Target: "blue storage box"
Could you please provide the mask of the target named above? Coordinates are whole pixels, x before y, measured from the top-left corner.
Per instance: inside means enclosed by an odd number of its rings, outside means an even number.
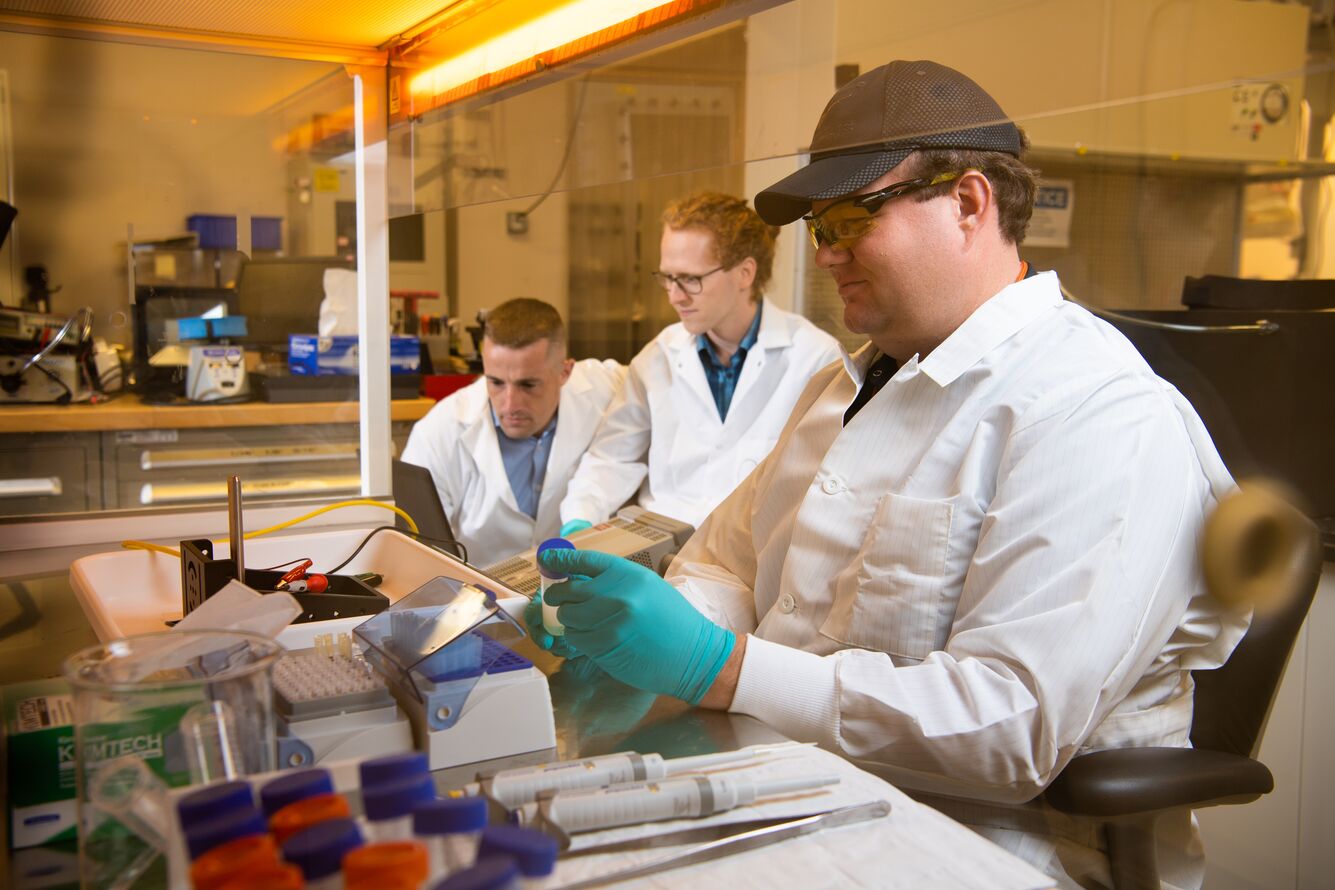
[[[282,249],[282,217],[267,217],[253,216],[251,220],[251,245],[252,251],[262,250],[277,251]]]
[[[197,214],[187,217],[187,229],[198,234],[200,248],[209,249],[237,249],[237,220],[235,216],[226,216]]]
[[[358,336],[352,335],[322,337],[312,334],[291,334],[289,338],[289,371],[295,375],[358,375]],[[390,371],[397,374],[418,373],[420,368],[420,340],[412,336],[392,336],[390,343]]]

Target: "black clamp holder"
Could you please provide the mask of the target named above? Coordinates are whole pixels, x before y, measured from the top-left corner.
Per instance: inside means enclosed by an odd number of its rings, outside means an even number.
[[[284,577],[283,571],[245,570],[241,485],[239,476],[233,475],[228,478],[228,507],[230,540],[233,559],[213,559],[213,542],[207,538],[180,541],[182,616],[187,615],[233,579],[264,593],[278,592],[276,586]],[[327,575],[327,589],[319,593],[284,591],[294,597],[303,611],[292,623],[299,623],[378,614],[390,605],[388,597],[354,577],[339,575]]]
[[[304,611],[292,623],[299,623],[378,614],[390,605],[388,597],[354,577],[343,575],[328,575],[328,589],[319,593],[285,591],[294,597]],[[182,615],[188,614],[237,576],[233,559],[213,559],[213,541],[207,539],[180,541],[182,583]],[[283,577],[283,571],[246,570],[246,584],[262,593],[278,592],[273,588]]]

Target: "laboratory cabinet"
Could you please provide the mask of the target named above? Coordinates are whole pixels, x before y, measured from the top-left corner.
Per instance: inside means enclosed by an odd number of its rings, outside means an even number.
[[[100,446],[97,436],[89,434],[72,436],[57,433],[0,434],[0,515],[84,512],[100,509],[102,505]]]
[[[356,402],[167,407],[143,405],[131,395],[103,405],[12,407],[0,414],[0,515],[6,517],[196,505],[225,498],[225,478],[232,473],[242,476],[248,496],[259,498],[355,496],[361,488],[359,431]],[[391,434],[396,453],[404,446],[413,424],[434,404],[430,399],[416,398],[391,402]]]

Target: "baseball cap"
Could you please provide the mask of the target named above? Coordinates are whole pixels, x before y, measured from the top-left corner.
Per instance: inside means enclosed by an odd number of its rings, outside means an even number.
[[[754,207],[767,224],[778,225],[789,223],[808,212],[812,202],[844,196],[866,187],[920,148],[951,148],[1004,152],[1018,157],[1023,149],[1020,131],[990,95],[964,74],[934,62],[895,60],[864,74],[841,87],[825,105],[812,139],[810,164],[757,194]]]

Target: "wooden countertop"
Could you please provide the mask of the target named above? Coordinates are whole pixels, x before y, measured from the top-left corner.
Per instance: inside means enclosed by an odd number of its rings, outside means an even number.
[[[196,403],[181,405],[146,405],[133,394],[123,394],[108,401],[96,404],[82,403],[67,405],[0,405],[0,433],[79,431],[83,432],[143,429],[169,429],[337,423],[356,423],[359,418],[359,403],[354,401],[299,403],[253,402],[223,405]],[[436,403],[431,398],[420,398],[391,401],[391,420],[418,420]]]

